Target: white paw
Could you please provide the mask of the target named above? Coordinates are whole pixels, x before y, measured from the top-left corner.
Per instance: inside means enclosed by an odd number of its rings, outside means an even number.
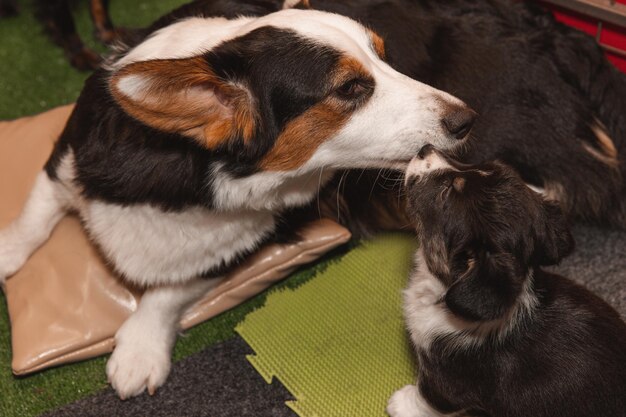
[[[151,396],[161,386],[165,383],[171,368],[171,353],[176,334],[176,328],[168,328],[167,324],[157,321],[154,317],[143,319],[140,314],[136,313],[124,323],[115,336],[116,346],[108,362],[106,369],[108,380],[121,399],[126,399],[141,394],[146,388]]]
[[[406,386],[396,391],[389,399],[386,411],[392,417],[430,417],[432,414],[424,414],[422,409],[418,405],[418,399],[420,395],[416,385],[407,385]]]

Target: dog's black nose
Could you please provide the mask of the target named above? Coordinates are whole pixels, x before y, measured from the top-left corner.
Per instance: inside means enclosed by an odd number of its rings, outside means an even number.
[[[442,123],[448,132],[457,139],[461,139],[465,138],[471,129],[477,116],[476,112],[467,107],[456,106],[452,108],[443,116]]]
[[[418,153],[417,156],[419,159],[423,159],[433,152],[435,148],[434,147],[434,146],[430,144],[426,144],[428,145],[423,146]]]

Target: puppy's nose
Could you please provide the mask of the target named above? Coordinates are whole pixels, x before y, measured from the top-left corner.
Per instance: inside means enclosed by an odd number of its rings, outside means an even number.
[[[423,159],[425,158],[435,150],[434,146],[430,144],[427,144],[421,148],[417,155],[418,159]]]
[[[478,114],[466,106],[454,106],[443,116],[442,123],[444,127],[451,135],[457,139],[461,139],[465,138],[471,129]]]

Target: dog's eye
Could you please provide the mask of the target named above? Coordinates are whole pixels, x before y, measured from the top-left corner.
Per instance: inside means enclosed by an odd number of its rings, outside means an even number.
[[[344,99],[351,99],[356,98],[362,95],[367,89],[367,87],[362,80],[355,78],[346,82],[336,89],[336,94],[340,97]]]

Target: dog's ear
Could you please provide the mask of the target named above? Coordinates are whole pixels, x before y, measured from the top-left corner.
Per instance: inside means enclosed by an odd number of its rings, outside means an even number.
[[[536,262],[540,265],[554,265],[573,251],[575,247],[575,242],[568,226],[567,221],[560,208],[556,203],[548,201],[543,201],[542,206],[542,213],[539,220],[539,224],[536,230],[536,239],[533,257]]]
[[[212,149],[234,137],[241,137],[246,142],[252,138],[255,128],[254,112],[248,91],[243,87],[234,85],[217,77],[202,56],[183,59],[154,60],[132,63],[115,72],[109,80],[110,91],[115,99],[127,113],[149,126],[171,133],[178,133],[195,138],[205,147]]]
[[[492,320],[502,317],[513,305],[521,289],[524,278],[518,270],[514,257],[508,254],[491,254],[483,250],[472,261],[468,271],[459,278],[448,290],[445,296],[445,301],[448,309],[456,315],[466,320],[473,321],[485,321]]]

